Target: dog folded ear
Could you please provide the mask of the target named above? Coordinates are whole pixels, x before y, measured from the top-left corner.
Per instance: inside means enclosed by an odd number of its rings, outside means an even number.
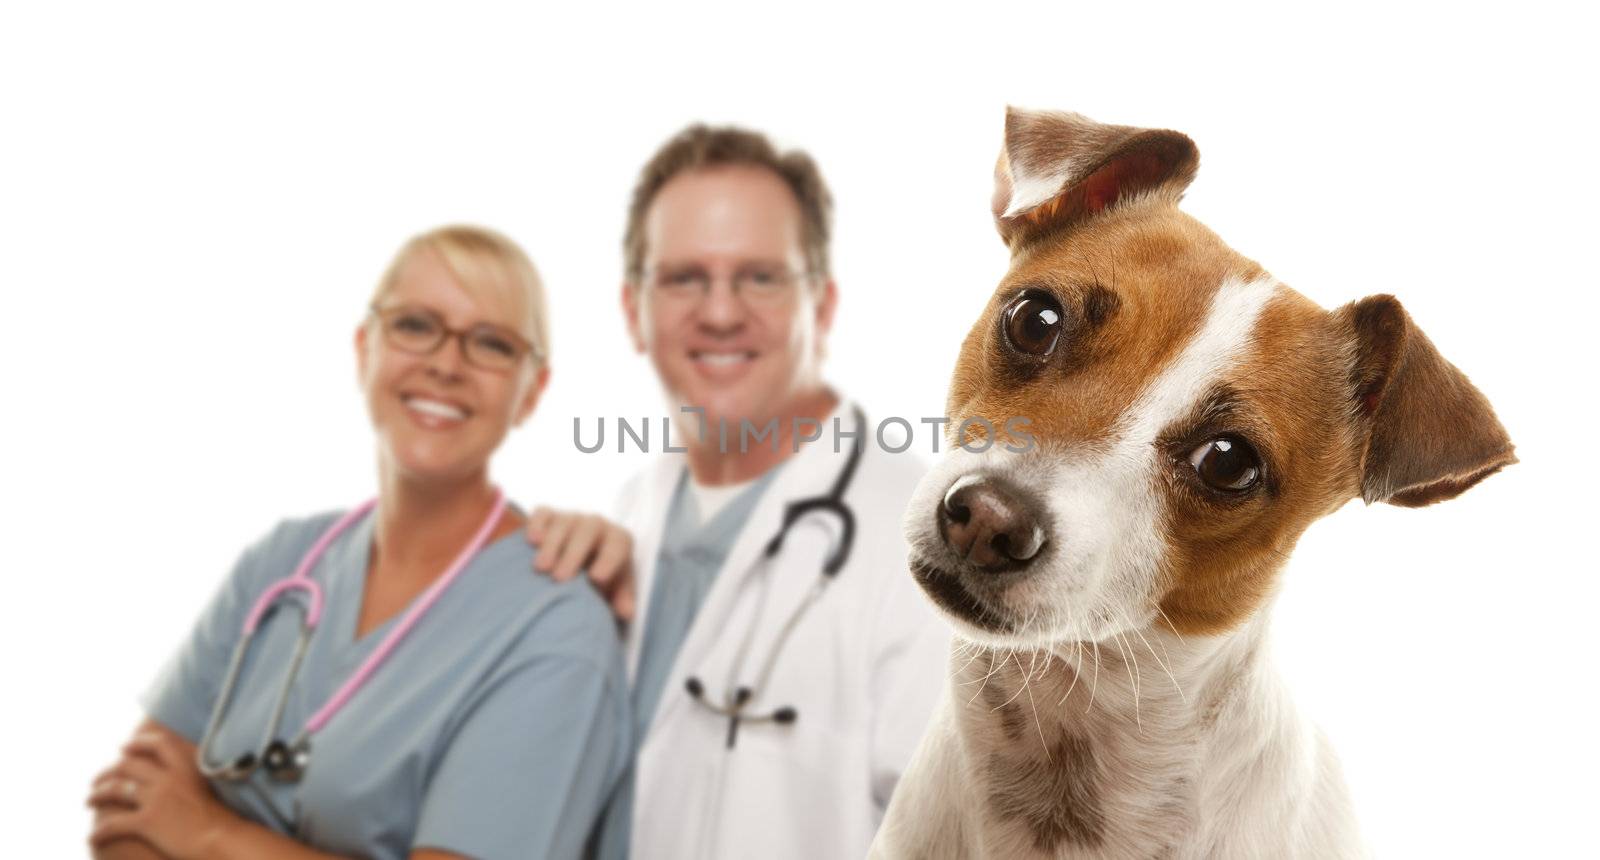
[[[1025,110],[1007,107],[1004,145],[996,167],[992,208],[1000,235],[1014,249],[1026,240],[1047,231],[1075,223],[1134,195],[1159,194],[1176,203],[1183,190],[1193,179],[1198,166],[1198,151],[1192,141],[1180,132],[1101,124],[1075,113]]]
[[[1377,294],[1346,306],[1338,312],[1351,330],[1356,358],[1352,376],[1354,407],[1358,430],[1368,434],[1362,465],[1362,499],[1369,504],[1380,501],[1407,507],[1418,507],[1453,498],[1505,466],[1517,462],[1510,439],[1484,395],[1460,371],[1442,357],[1393,296]]]

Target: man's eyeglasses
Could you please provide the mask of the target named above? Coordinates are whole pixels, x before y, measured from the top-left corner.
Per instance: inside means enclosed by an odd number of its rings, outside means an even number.
[[[427,308],[413,305],[400,305],[384,308],[373,306],[370,311],[379,321],[386,343],[397,350],[416,355],[429,355],[435,352],[450,338],[457,338],[463,359],[477,368],[495,372],[507,372],[514,369],[530,353],[536,362],[543,359],[538,350],[516,332],[504,327],[488,323],[480,323],[464,330],[450,329],[439,314]]]
[[[737,268],[730,279],[733,293],[751,305],[768,306],[779,303],[791,295],[796,284],[810,277],[810,272],[794,272],[784,266],[776,264],[748,264]],[[663,266],[645,273],[645,282],[662,300],[676,304],[697,305],[709,294],[714,278],[705,268],[697,264]]]

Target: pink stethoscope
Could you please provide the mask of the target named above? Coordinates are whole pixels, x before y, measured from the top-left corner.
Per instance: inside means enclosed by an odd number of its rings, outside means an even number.
[[[293,741],[286,742],[278,735],[287,700],[311,638],[322,616],[324,592],[309,575],[335,538],[376,507],[376,497],[345,514],[318,538],[290,577],[276,582],[260,595],[246,619],[241,638],[232,655],[229,668],[196,756],[200,772],[209,778],[236,781],[243,780],[261,766],[277,781],[298,782],[309,763],[310,737],[324,727],[356,693],[465,568],[492,533],[506,506],[505,493],[496,487],[493,509],[474,537],[448,569],[416,601],[372,653],[310,718]],[[244,753],[229,764],[213,764],[209,751],[231,702],[238,674],[261,620],[285,593],[298,590],[306,593],[306,602],[289,601],[301,610],[301,632],[270,721],[257,751]]]

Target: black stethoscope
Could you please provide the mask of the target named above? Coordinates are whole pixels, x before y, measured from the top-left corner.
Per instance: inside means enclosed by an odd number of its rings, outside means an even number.
[[[840,536],[823,565],[817,580],[805,597],[790,614],[773,643],[753,685],[735,685],[753,640],[760,613],[754,614],[731,670],[723,703],[718,704],[707,697],[704,683],[695,675],[686,680],[686,690],[694,700],[711,711],[729,720],[727,748],[734,748],[740,722],[792,724],[799,718],[794,706],[782,706],[765,713],[745,712],[762,694],[786,641],[803,616],[818,599],[848,559],[852,548],[855,525],[853,512],[844,500],[861,458],[866,422],[862,411],[857,405],[852,411],[856,429],[847,461],[827,494],[795,500],[786,506],[782,525],[768,542],[756,564],[769,565],[779,552],[789,531],[801,518],[818,513],[832,514],[841,524]]]

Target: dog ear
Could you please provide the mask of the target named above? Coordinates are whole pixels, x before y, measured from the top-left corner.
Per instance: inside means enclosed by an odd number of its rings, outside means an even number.
[[[1517,462],[1510,439],[1484,395],[1456,368],[1444,359],[1393,296],[1377,294],[1346,306],[1337,312],[1350,328],[1356,358],[1352,376],[1354,407],[1358,430],[1368,435],[1362,462],[1361,496],[1367,504],[1380,501],[1407,507],[1419,507],[1457,496],[1501,468]]]
[[[1184,188],[1193,180],[1198,166],[1198,152],[1193,142],[1180,132],[1101,124],[1075,113],[1036,111],[1007,107],[1004,145],[995,170],[995,185],[992,208],[1001,237],[1015,250],[1026,239],[1089,217],[1126,198],[1141,194],[1158,194],[1176,203]]]

